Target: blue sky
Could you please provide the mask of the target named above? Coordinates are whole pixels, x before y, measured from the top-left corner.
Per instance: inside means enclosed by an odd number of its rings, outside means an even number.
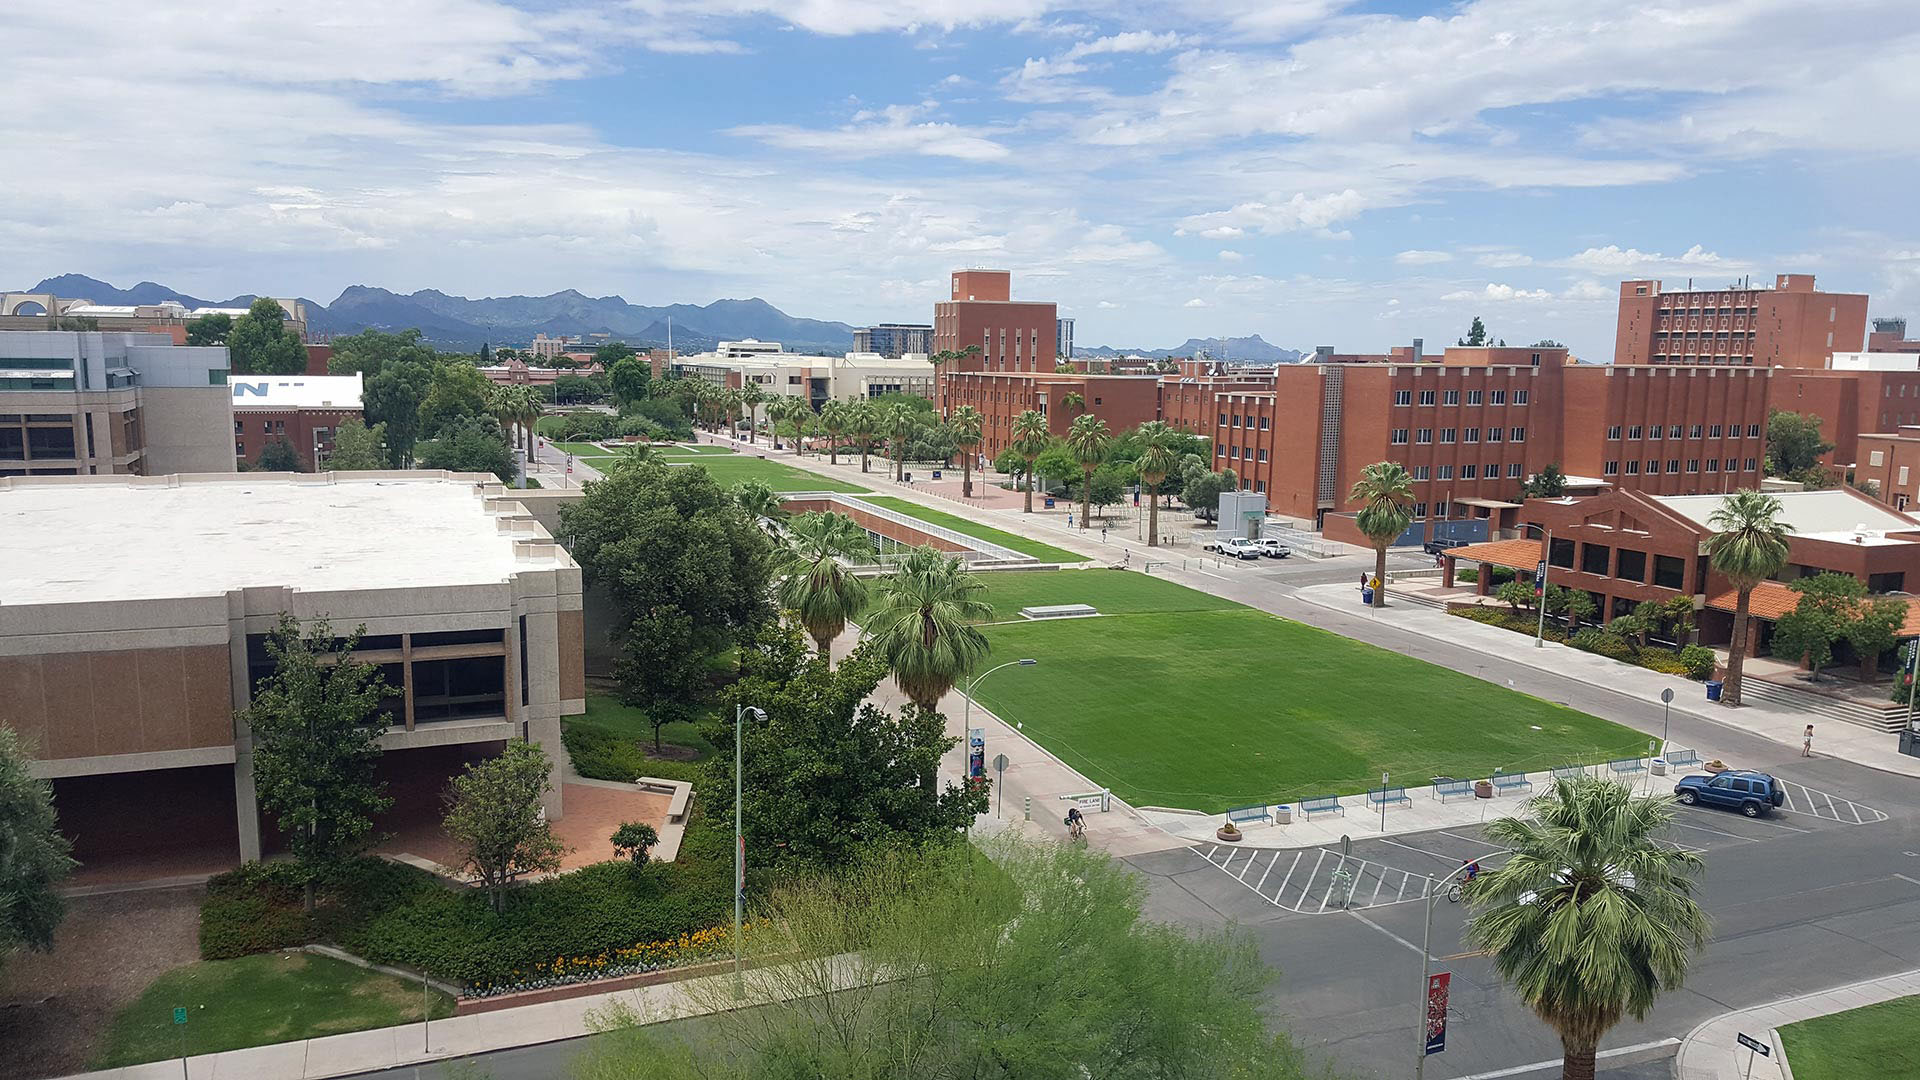
[[[1334,0],[786,0],[635,0],[621,5],[468,0],[344,0],[316,9],[242,4],[209,19],[200,4],[106,2],[13,12],[0,82],[0,286],[73,270],[125,285],[146,277],[210,297],[252,291],[330,299],[349,283],[486,295],[577,289],[651,304],[758,295],[794,314],[857,321],[927,319],[950,270],[972,264],[1013,269],[1016,298],[1057,299],[1085,342],[1161,348],[1194,336],[1260,334],[1280,345],[1378,351],[1414,338],[1449,341],[1478,313],[1509,342],[1557,338],[1592,360],[1610,357],[1617,281],[1631,276],[1709,282],[1813,271],[1827,289],[1871,292],[1874,314],[1920,314],[1920,217],[1912,209],[1920,99],[1920,9],[1910,0],[1735,0],[1599,5],[1583,0],[1351,3]]]

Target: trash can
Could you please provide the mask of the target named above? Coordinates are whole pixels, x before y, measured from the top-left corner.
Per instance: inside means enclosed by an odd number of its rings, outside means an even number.
[[[1370,587],[1366,587],[1361,590],[1363,606],[1371,606],[1373,602],[1374,590]]]
[[[1279,804],[1274,807],[1274,817],[1276,824],[1291,824],[1293,811],[1291,804]]]
[[[1668,762],[1663,758],[1654,758],[1651,762],[1651,774],[1654,776],[1667,776]]]
[[[1707,680],[1706,685],[1706,696],[1708,701],[1716,702],[1721,701],[1724,684],[1722,680]]]
[[[1048,495],[1044,500],[1044,509],[1055,509],[1055,499]]]
[[[938,469],[932,470],[932,480],[940,480],[942,477],[942,471]]]

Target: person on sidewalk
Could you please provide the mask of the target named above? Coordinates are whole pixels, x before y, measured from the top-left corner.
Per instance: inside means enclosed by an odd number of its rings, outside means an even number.
[[[1806,725],[1803,737],[1803,742],[1802,757],[1812,757],[1811,746],[1813,739],[1814,728],[1812,724]]]

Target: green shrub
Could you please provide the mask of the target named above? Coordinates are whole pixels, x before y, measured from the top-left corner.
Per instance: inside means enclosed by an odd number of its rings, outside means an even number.
[[[1471,568],[1461,568],[1456,570],[1454,577],[1455,583],[1478,583],[1478,570],[1476,566]]]
[[[610,438],[614,435],[616,424],[614,417],[599,412],[583,411],[566,414],[562,419],[560,434],[563,441],[592,441]]]
[[[576,772],[586,778],[630,783],[642,775],[660,775],[650,770],[656,765],[673,764],[648,759],[636,740],[592,725],[566,724],[563,728],[563,741]]]
[[[304,906],[305,874],[297,864],[249,862],[236,869],[210,879],[201,911],[199,938],[201,958],[207,960],[227,959],[307,944],[313,940]]]
[[[1711,678],[1716,666],[1717,658],[1713,650],[1699,645],[1687,645],[1681,649],[1677,655],[1678,662],[1682,665],[1685,674],[1691,679],[1703,681]]]
[[[1577,631],[1569,642],[1575,648],[1605,656],[1612,659],[1631,662],[1635,661],[1635,649],[1632,643],[1618,635],[1600,628],[1588,627]]]

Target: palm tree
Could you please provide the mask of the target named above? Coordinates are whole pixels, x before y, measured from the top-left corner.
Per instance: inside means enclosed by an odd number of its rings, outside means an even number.
[[[1373,607],[1383,607],[1386,581],[1386,553],[1389,545],[1405,531],[1411,522],[1412,478],[1405,468],[1397,462],[1383,461],[1366,466],[1348,496],[1349,501],[1363,504],[1356,518],[1356,526],[1372,542],[1376,554],[1375,585],[1373,599]]]
[[[512,399],[514,388],[506,385],[489,382],[482,393],[482,404],[484,409],[499,422],[503,430],[511,434],[514,413],[515,409]]]
[[[764,523],[768,531],[777,535],[780,531],[781,522],[788,516],[782,507],[782,498],[763,481],[747,480],[741,482],[733,491],[734,497],[744,511],[756,520]]]
[[[985,586],[966,569],[963,561],[929,547],[915,548],[901,561],[892,574],[877,581],[874,609],[866,628],[889,661],[897,684],[913,703],[924,710],[934,710],[947,692],[984,660],[990,649],[986,638],[974,624],[992,618],[992,606],[979,596]]]
[[[658,456],[651,446],[643,442],[638,442],[624,445],[615,456],[610,471],[623,471],[656,461]]]
[[[1636,797],[1628,785],[1592,778],[1562,780],[1527,804],[1524,816],[1500,819],[1487,825],[1488,840],[1513,852],[1503,867],[1481,873],[1466,890],[1474,914],[1466,927],[1467,938],[1491,957],[1494,970],[1562,1039],[1564,1080],[1590,1080],[1594,1075],[1598,1040],[1625,1017],[1643,1020],[1659,994],[1681,986],[1692,958],[1708,940],[1708,919],[1692,895],[1703,862],[1696,854],[1657,839],[1673,818],[1669,797]]]
[[[883,407],[879,427],[888,440],[890,453],[894,460],[894,478],[897,482],[902,480],[904,475],[904,461],[908,444],[918,424],[918,419],[913,409],[903,402],[893,402]]]
[[[1045,416],[1034,410],[1025,410],[1012,421],[1012,449],[1026,461],[1026,473],[1024,513],[1033,513],[1034,464],[1040,454],[1046,451],[1052,442],[1052,436]]]
[[[521,388],[517,398],[516,418],[521,426],[522,444],[531,455],[538,422],[544,412],[545,401],[539,390],[530,385]]]
[[[963,498],[970,498],[972,494],[971,471],[975,454],[983,438],[984,418],[978,410],[969,404],[953,411],[948,420],[948,425],[963,464]]]
[[[747,383],[740,391],[742,403],[747,410],[750,446],[757,442],[757,418],[759,406],[767,400],[766,392],[756,383]]]
[[[846,515],[830,512],[802,514],[791,520],[787,530],[787,561],[780,571],[776,597],[783,608],[792,611],[815,643],[819,656],[831,663],[829,645],[843,632],[849,620],[860,613],[868,599],[867,581],[853,574],[843,560],[872,560],[876,555],[869,533]]]
[[[819,414],[819,425],[828,438],[830,465],[837,465],[837,451],[841,435],[847,430],[849,418],[848,413],[849,406],[843,402],[834,400],[824,403]]]
[[[847,427],[849,435],[860,443],[861,469],[863,474],[867,472],[872,441],[878,432],[880,420],[878,409],[870,399],[861,399],[849,405]]]
[[[1754,490],[1741,490],[1728,495],[1709,517],[1707,524],[1717,532],[1707,543],[1711,567],[1729,580],[1738,592],[1722,703],[1734,708],[1740,705],[1742,670],[1748,647],[1751,595],[1757,584],[1772,577],[1785,566],[1789,555],[1788,538],[1792,527],[1778,519],[1784,508],[1777,497]]]
[[[1065,441],[1066,448],[1082,466],[1084,473],[1080,527],[1084,530],[1089,527],[1092,479],[1095,471],[1104,459],[1113,440],[1106,421],[1091,415],[1079,415],[1073,420]]]
[[[727,426],[728,438],[737,438],[737,424],[744,405],[742,390],[730,388],[723,391],[720,400],[722,414]]]
[[[1145,448],[1136,464],[1142,484],[1148,494],[1149,521],[1147,535],[1148,547],[1157,546],[1157,513],[1159,502],[1158,487],[1179,464],[1173,445],[1174,432],[1164,421],[1144,422],[1137,431]]]
[[[1061,409],[1075,416],[1085,412],[1086,408],[1084,396],[1076,391],[1067,393],[1061,400]]]

